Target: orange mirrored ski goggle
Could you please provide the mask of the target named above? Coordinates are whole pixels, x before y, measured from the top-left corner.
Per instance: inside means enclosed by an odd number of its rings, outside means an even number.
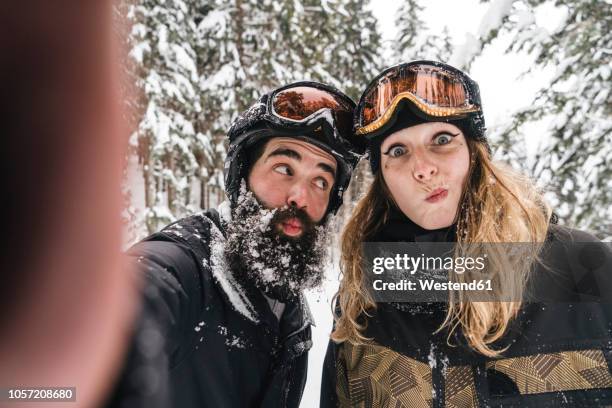
[[[348,112],[352,111],[353,107],[349,101],[343,100],[344,96],[325,89],[316,88],[312,86],[306,86],[300,85],[282,89],[274,93],[272,99],[272,105],[274,109],[274,113],[284,118],[298,121],[303,120],[322,109],[330,109],[334,111],[341,111]]]
[[[268,121],[287,127],[302,128],[311,124],[326,122],[338,132],[338,136],[328,142],[332,147],[338,144],[346,145],[346,149],[360,151],[364,150],[362,138],[356,137],[353,131],[353,121],[355,104],[349,97],[332,87],[319,83],[303,81],[276,90],[271,94],[266,107]]]
[[[478,85],[463,72],[448,65],[435,62],[423,61],[416,61],[392,67],[384,71],[369,84],[359,101],[355,114],[355,131],[357,135],[368,136],[373,134],[384,126],[394,114],[399,103],[406,100],[410,102],[418,111],[421,115],[430,120],[443,119],[456,119],[464,117],[469,113],[481,111],[480,100]]]

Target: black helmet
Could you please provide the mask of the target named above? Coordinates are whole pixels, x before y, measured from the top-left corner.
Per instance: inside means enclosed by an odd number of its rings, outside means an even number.
[[[254,145],[273,137],[292,137],[312,144],[331,154],[337,162],[337,172],[335,182],[331,192],[326,214],[335,214],[342,203],[342,196],[348,185],[354,168],[365,151],[366,143],[362,138],[356,138],[352,131],[352,121],[355,104],[350,98],[333,87],[315,82],[303,81],[290,84],[276,89],[264,95],[234,121],[228,132],[229,148],[224,167],[225,192],[233,208],[236,204],[242,180],[246,179],[252,163],[248,163],[247,153]]]
[[[450,122],[460,128],[466,137],[482,142],[489,148],[485,133],[485,124],[478,84],[462,71],[447,64],[435,61],[419,60],[399,64],[386,69],[373,79],[362,94],[357,106],[354,119],[356,134],[367,140],[372,170],[377,171],[379,160],[379,147],[385,137],[396,131],[409,126],[432,121]]]

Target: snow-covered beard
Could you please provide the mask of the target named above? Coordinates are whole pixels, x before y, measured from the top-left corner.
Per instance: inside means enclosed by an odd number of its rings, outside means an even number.
[[[326,249],[329,238],[328,228],[315,225],[308,215],[302,210],[294,207],[286,207],[274,209],[267,209],[260,204],[251,191],[242,193],[233,212],[232,220],[227,227],[227,240],[225,250],[226,258],[236,279],[243,284],[252,284],[270,297],[284,302],[298,295],[302,290],[320,287],[323,279],[324,269],[327,253]],[[302,224],[302,234],[297,237],[290,237],[282,231],[280,222],[293,217],[298,218]]]

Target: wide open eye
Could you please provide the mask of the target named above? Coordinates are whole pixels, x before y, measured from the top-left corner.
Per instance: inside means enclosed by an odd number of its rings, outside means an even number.
[[[392,145],[384,154],[394,158],[396,158],[406,154],[406,148],[402,145]]]
[[[448,144],[452,142],[453,135],[452,135],[448,133],[439,133],[439,134],[435,136],[433,140],[435,145],[444,145]]]

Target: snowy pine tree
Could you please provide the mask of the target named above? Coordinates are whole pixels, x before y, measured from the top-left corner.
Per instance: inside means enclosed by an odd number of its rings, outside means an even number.
[[[328,3],[333,10],[333,21],[331,26],[333,43],[328,46],[329,50],[325,55],[325,67],[331,76],[329,81],[343,91],[357,102],[365,87],[389,62],[383,59],[383,48],[378,22],[370,10],[370,2],[365,0],[340,0],[334,3]],[[355,203],[365,192],[371,181],[371,177],[368,160],[362,160],[355,170],[350,185],[344,196],[345,204],[341,210],[340,219],[349,216]]]
[[[440,34],[432,33],[424,35],[414,53],[414,59],[424,59],[435,60],[447,63],[449,61],[453,51],[453,46],[447,26],[445,27]]]
[[[420,59],[426,59],[447,62],[452,54],[452,43],[446,26],[440,34],[432,33],[425,22],[421,17],[423,9],[418,0],[404,0],[399,7],[397,16],[395,22],[398,32],[397,37],[393,44],[394,57],[397,63]]]
[[[333,13],[328,29],[331,34],[331,43],[325,45],[326,49],[323,55],[323,64],[330,77],[326,80],[341,89],[354,100],[358,99],[365,86],[380,70],[386,64],[381,59],[381,36],[378,29],[378,22],[369,9],[370,2],[366,0],[338,0],[334,2],[327,2]]]
[[[489,6],[478,27],[476,34],[467,33],[465,39],[462,44],[454,48],[453,52],[448,62],[457,68],[469,70],[474,59],[481,55],[484,48],[497,38],[503,25],[508,23],[510,16],[515,10],[513,6],[514,0],[490,0]]]
[[[512,51],[527,50],[535,54],[537,66],[556,66],[556,72],[548,85],[540,90],[533,104],[521,117],[517,117],[518,124],[551,117],[548,137],[543,144],[533,171],[536,177],[547,180],[552,191],[556,211],[565,222],[596,231],[603,235],[612,235],[612,104],[611,100],[612,76],[612,53],[609,48],[612,41],[612,12],[598,2],[578,0],[563,2],[567,13],[565,20],[554,32],[548,33],[539,28],[526,10],[513,28],[517,39]],[[551,1],[530,0],[527,5],[531,7],[538,7]]]
[[[233,119],[265,92],[293,81],[313,78],[317,79],[322,76],[308,72],[315,70],[324,71],[320,66],[323,50],[316,37],[321,34],[312,23],[326,13],[319,2],[292,0],[280,1],[237,0],[213,2],[208,6],[203,19],[198,24],[198,65],[201,69],[200,90],[204,107],[201,120],[202,132],[214,147],[215,154],[206,172],[209,181],[202,177],[202,192],[210,185],[220,191],[222,187],[222,172],[225,153],[225,136]],[[201,207],[207,207],[214,204],[206,200]],[[308,25],[299,25],[299,21],[308,21]]]
[[[535,56],[535,66],[529,70],[554,67],[556,71],[548,83],[544,84],[531,105],[515,113],[513,120],[504,130],[502,139],[508,148],[509,158],[525,157],[525,152],[515,150],[524,145],[521,134],[526,131],[531,123],[545,121],[550,124],[545,135],[524,135],[528,137],[537,137],[541,140],[534,165],[529,170],[536,180],[544,184],[555,211],[564,223],[594,231],[602,236],[612,236],[612,105],[611,101],[612,58],[608,45],[612,42],[612,12],[597,2],[582,0],[565,1],[561,4],[552,0],[516,0],[510,4],[503,2],[505,18],[498,20],[501,24],[491,32],[490,41],[500,35],[512,35],[513,41],[507,52],[526,51]],[[549,31],[537,24],[535,14],[545,8],[557,7],[564,11],[565,17],[555,30]]]
[[[303,12],[297,2],[284,2],[245,0],[211,2],[195,0],[139,0],[129,7],[131,56],[135,62],[130,71],[136,78],[139,123],[131,141],[144,182],[145,220],[149,233],[177,218],[198,209],[216,205],[223,197],[222,171],[225,154],[225,135],[233,119],[262,93],[292,80],[303,71],[300,54],[292,47],[291,38],[298,38],[286,20],[287,6],[298,5],[296,12]]]
[[[421,58],[415,53],[416,49],[417,39],[422,35],[426,28],[424,21],[420,17],[423,7],[419,4],[418,0],[404,0],[399,6],[395,20],[397,31],[397,37],[393,45],[393,50],[398,62],[408,61]]]
[[[133,45],[130,54],[137,64],[137,110],[142,116],[136,130],[131,139],[131,145],[137,152],[139,166],[142,171],[144,181],[145,221],[148,231],[153,231],[186,212],[190,204],[191,182],[198,169],[193,147],[200,136],[195,130],[197,117],[202,108],[198,91],[199,74],[197,69],[195,52],[192,46],[195,33],[193,17],[195,11],[192,5],[182,0],[143,0],[130,6],[129,17],[133,23],[130,38]]]
[[[295,80],[311,80],[329,82],[330,76],[324,64],[325,54],[330,52],[328,46],[334,42],[334,29],[332,17],[333,12],[325,3],[318,0],[298,0],[294,1],[287,1],[278,17],[281,21],[284,35],[284,45],[294,50],[294,58]]]
[[[142,193],[131,187],[127,194],[138,203],[138,194],[142,194],[145,213],[142,220],[150,233],[171,221],[199,209],[217,205],[223,198],[222,168],[226,152],[226,133],[233,119],[263,93],[291,81],[309,79],[330,83],[357,99],[364,86],[384,66],[378,23],[365,0],[286,0],[282,1],[262,0],[137,0],[129,6],[128,18],[132,23],[130,41],[132,63],[128,72],[135,77],[137,91],[135,97],[136,130],[130,141],[143,182]],[[363,187],[367,166],[363,165],[354,178]],[[361,191],[347,193],[347,203],[353,201]]]

